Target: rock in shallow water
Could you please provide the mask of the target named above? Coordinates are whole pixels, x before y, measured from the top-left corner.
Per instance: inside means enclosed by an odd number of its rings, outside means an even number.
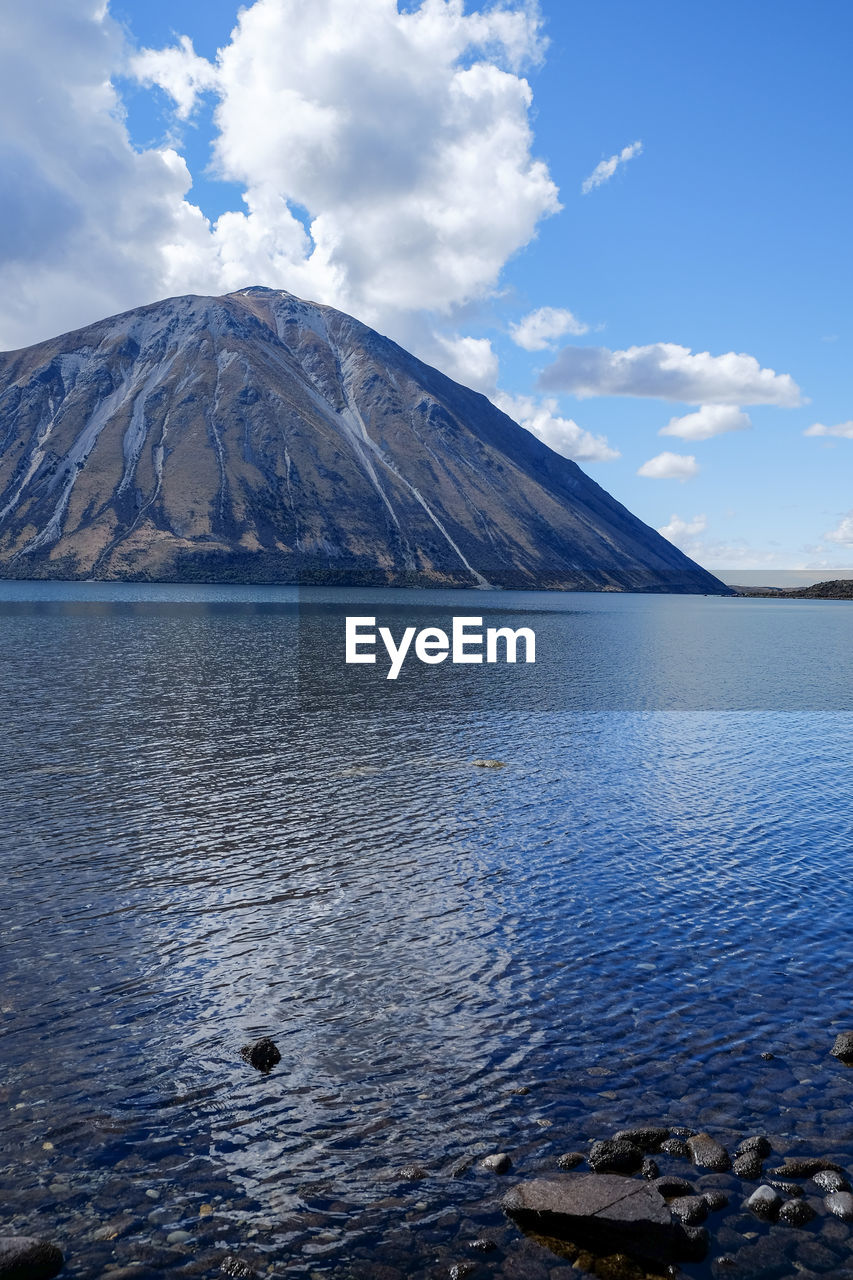
[[[762,1160],[768,1157],[771,1153],[772,1148],[768,1139],[763,1136],[758,1135],[748,1137],[741,1141],[735,1149],[734,1156],[739,1157],[747,1153],[755,1153]]]
[[[268,1037],[263,1037],[251,1045],[243,1046],[240,1052],[243,1059],[260,1071],[267,1072],[281,1061],[281,1054],[274,1042]]]
[[[763,1170],[763,1160],[757,1151],[746,1151],[734,1159],[732,1166],[733,1172],[739,1177],[749,1180],[757,1180],[761,1178]]]
[[[630,1173],[639,1169],[643,1161],[643,1151],[630,1141],[612,1139],[592,1143],[587,1163],[598,1173]]]
[[[661,1127],[636,1127],[620,1130],[614,1134],[614,1140],[622,1140],[627,1141],[638,1147],[644,1152],[651,1153],[659,1151],[663,1142],[669,1138],[669,1130]]]
[[[61,1252],[54,1244],[35,1238],[23,1237],[0,1237],[0,1280],[50,1280],[62,1270],[65,1261]]]
[[[783,1164],[768,1171],[773,1176],[779,1178],[803,1178],[810,1177],[819,1172],[830,1171],[843,1174],[841,1167],[833,1161],[821,1158],[803,1157],[786,1157]]]
[[[815,1213],[811,1206],[803,1199],[792,1199],[784,1203],[779,1210],[779,1221],[794,1227],[799,1227],[803,1226],[815,1217]]]
[[[226,1275],[235,1278],[235,1280],[256,1280],[256,1272],[246,1263],[235,1256],[226,1256],[220,1264],[220,1271]]]
[[[495,1153],[484,1158],[481,1163],[481,1168],[500,1175],[508,1173],[512,1167],[512,1163],[510,1157],[505,1153]]]
[[[556,1162],[558,1167],[565,1170],[569,1170],[574,1168],[586,1160],[586,1155],[581,1152],[569,1152],[559,1157]]]
[[[850,1192],[850,1186],[846,1178],[841,1174],[832,1170],[822,1170],[813,1175],[812,1182],[824,1192],[830,1193],[843,1191]]]
[[[697,1167],[709,1169],[715,1171],[728,1171],[731,1167],[731,1160],[725,1148],[707,1133],[701,1133],[686,1140],[692,1161]]]
[[[669,1204],[670,1210],[674,1217],[686,1225],[695,1225],[704,1221],[708,1214],[708,1204],[702,1195],[675,1197]]]
[[[773,1188],[765,1184],[757,1188],[746,1201],[746,1207],[758,1217],[768,1220],[776,1220],[783,1200]]]
[[[695,1258],[707,1245],[707,1236],[674,1222],[665,1200],[650,1183],[611,1174],[571,1175],[561,1179],[536,1179],[518,1184],[505,1196],[502,1207],[521,1227],[541,1235],[562,1239],[610,1254],[623,1251],[632,1256],[656,1260]]]
[[[847,1064],[853,1064],[853,1032],[843,1032],[836,1036],[831,1052],[831,1055],[837,1058]]]
[[[824,1202],[828,1210],[836,1216],[846,1221],[853,1221],[853,1196],[847,1191],[836,1191],[827,1196]]]

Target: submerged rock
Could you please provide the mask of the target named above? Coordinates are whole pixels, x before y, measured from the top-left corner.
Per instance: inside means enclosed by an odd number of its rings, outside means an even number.
[[[481,1162],[481,1168],[500,1175],[508,1173],[512,1167],[512,1163],[508,1154],[504,1153],[495,1153],[484,1158]]]
[[[520,1183],[503,1200],[503,1210],[523,1228],[539,1235],[566,1240],[592,1250],[606,1253],[623,1252],[635,1257],[653,1260],[673,1260],[697,1257],[699,1249],[707,1246],[707,1237],[674,1222],[668,1206],[658,1191],[647,1182],[611,1174],[587,1174],[555,1179],[542,1178]]]
[[[628,1140],[611,1139],[593,1143],[587,1158],[590,1165],[597,1173],[630,1173],[639,1169],[643,1162],[643,1153],[641,1149]]]
[[[700,1133],[687,1139],[687,1146],[693,1162],[697,1167],[717,1171],[728,1171],[731,1167],[731,1160],[725,1148],[707,1133]]]
[[[853,1064],[853,1031],[849,1032],[844,1032],[837,1035],[830,1054],[847,1064]]]
[[[642,1176],[649,1180],[653,1180],[659,1177],[660,1171],[658,1164],[650,1157],[646,1157],[642,1162],[641,1171]]]
[[[844,1172],[838,1164],[830,1160],[821,1158],[801,1157],[786,1157],[783,1164],[769,1171],[772,1176],[779,1178],[806,1178],[823,1171],[832,1171],[840,1174]]]
[[[242,1059],[263,1072],[267,1072],[281,1061],[281,1055],[279,1049],[269,1037],[263,1037],[253,1044],[243,1046],[240,1052]]]
[[[685,1179],[671,1175],[664,1175],[655,1180],[653,1185],[666,1200],[681,1196],[690,1196],[695,1194],[695,1189],[691,1183]]]
[[[50,1280],[60,1272],[64,1265],[64,1258],[58,1247],[51,1243],[37,1238],[20,1236],[0,1237],[0,1280]]]
[[[411,1164],[399,1168],[396,1172],[396,1176],[402,1180],[409,1181],[419,1181],[428,1177],[428,1171],[420,1165],[415,1164]]]
[[[716,1212],[727,1206],[729,1202],[728,1196],[724,1192],[715,1189],[705,1193],[703,1197],[707,1205],[710,1212]]]
[[[493,769],[506,767],[506,762],[495,759],[476,759],[471,762],[475,767]]]
[[[233,1255],[229,1255],[224,1258],[220,1264],[220,1271],[226,1275],[235,1278],[235,1280],[256,1280],[256,1272],[245,1262]]]

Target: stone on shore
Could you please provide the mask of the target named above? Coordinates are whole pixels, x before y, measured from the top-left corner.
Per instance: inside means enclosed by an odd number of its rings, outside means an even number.
[[[728,1171],[731,1167],[731,1160],[725,1148],[708,1134],[703,1132],[691,1137],[687,1141],[687,1146],[693,1163],[700,1168],[704,1168],[714,1171]]]
[[[853,1031],[839,1033],[835,1039],[831,1052],[832,1056],[847,1064],[853,1064]]]
[[[61,1251],[54,1244],[37,1238],[20,1236],[0,1237],[0,1280],[50,1280],[62,1270],[64,1261]]]
[[[624,1252],[635,1257],[659,1261],[695,1257],[700,1249],[706,1246],[706,1239],[674,1221],[666,1202],[657,1190],[647,1182],[612,1174],[580,1174],[557,1179],[542,1178],[520,1183],[505,1196],[502,1207],[522,1228],[541,1235],[559,1238],[604,1253]]]
[[[587,1160],[596,1173],[633,1173],[643,1165],[643,1151],[630,1141],[611,1139],[593,1142]]]
[[[281,1054],[274,1042],[268,1037],[263,1037],[253,1044],[244,1046],[240,1052],[243,1059],[257,1069],[263,1072],[268,1072],[281,1061]]]
[[[775,1220],[778,1216],[779,1211],[783,1202],[781,1196],[771,1187],[765,1184],[757,1188],[750,1196],[745,1203],[747,1208],[758,1217],[768,1220]]]
[[[827,1195],[824,1202],[827,1209],[836,1216],[846,1221],[853,1221],[853,1195],[847,1191],[838,1191]]]

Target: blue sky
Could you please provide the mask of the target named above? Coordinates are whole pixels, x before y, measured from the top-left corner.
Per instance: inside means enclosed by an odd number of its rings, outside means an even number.
[[[38,0],[10,19],[2,153],[15,195],[0,207],[0,344],[17,346],[173,292],[219,292],[259,282],[340,305],[486,394],[579,464],[621,501],[711,569],[849,568],[853,561],[853,388],[850,381],[851,215],[849,51],[853,14],[848,3],[599,3],[478,4],[257,0],[242,13],[228,0],[116,0],[105,10],[89,0]]]

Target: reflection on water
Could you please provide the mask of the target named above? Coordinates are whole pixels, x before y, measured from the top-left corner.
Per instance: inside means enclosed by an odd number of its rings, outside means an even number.
[[[439,1276],[484,1233],[500,1246],[479,1263],[483,1274],[547,1277],[563,1263],[520,1238],[498,1212],[499,1183],[466,1166],[477,1153],[508,1149],[521,1174],[552,1168],[557,1155],[636,1120],[707,1127],[724,1141],[766,1130],[779,1152],[807,1147],[853,1162],[849,1075],[826,1052],[849,1016],[851,687],[841,656],[851,617],[845,604],[494,593],[387,593],[374,607],[397,628],[470,612],[537,629],[536,668],[407,668],[395,686],[368,668],[342,669],[342,613],[369,611],[366,593],[237,592],[171,589],[150,602],[141,587],[98,602],[101,584],[51,589],[68,598],[25,602],[22,584],[8,584],[0,613],[2,785],[2,1179],[12,1225],[64,1239],[75,1277],[141,1260],[134,1274],[213,1275],[228,1248],[275,1275]],[[265,1033],[274,1036],[284,1060],[268,1077],[250,1071],[239,1046]],[[828,1248],[817,1272],[835,1275],[847,1235]],[[507,761],[503,770],[472,767],[483,756]],[[398,1171],[414,1164],[428,1176],[409,1182]]]

